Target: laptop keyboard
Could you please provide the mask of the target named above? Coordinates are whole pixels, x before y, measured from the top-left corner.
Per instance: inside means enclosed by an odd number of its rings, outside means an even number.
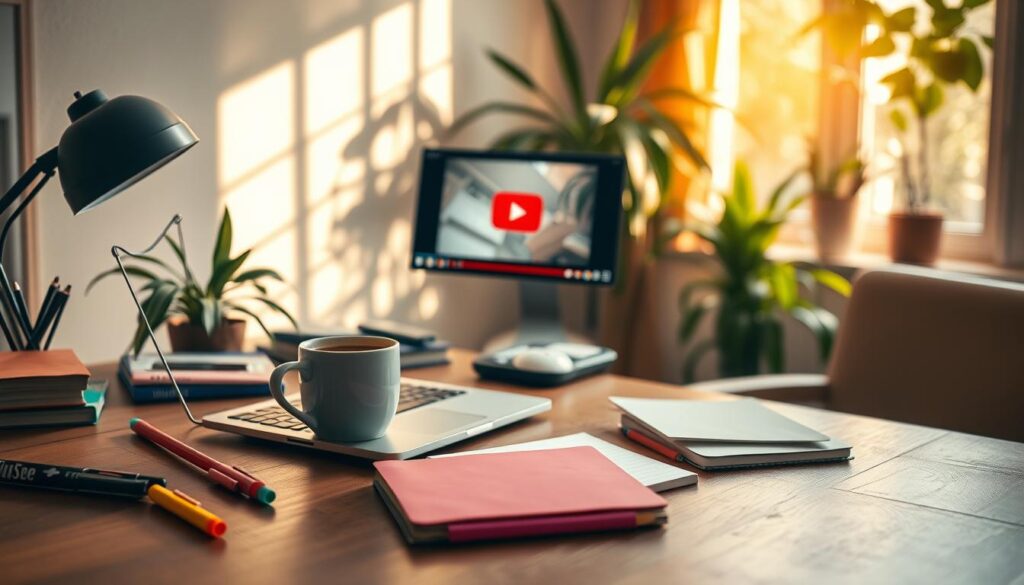
[[[465,391],[403,383],[400,388],[400,393],[397,411],[399,413],[457,396],[465,393]],[[302,432],[310,430],[306,425],[289,414],[282,407],[275,405],[229,416],[229,418],[281,429],[285,429]]]

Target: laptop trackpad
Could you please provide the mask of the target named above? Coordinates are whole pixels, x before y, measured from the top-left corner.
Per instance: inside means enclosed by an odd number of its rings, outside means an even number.
[[[418,409],[395,418],[389,430],[398,432],[431,435],[449,433],[480,420],[485,419],[485,416],[447,410],[440,408],[431,408],[427,409]]]

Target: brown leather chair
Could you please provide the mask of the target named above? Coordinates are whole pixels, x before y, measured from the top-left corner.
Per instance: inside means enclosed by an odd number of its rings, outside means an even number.
[[[826,376],[801,374],[727,379],[692,385],[697,389],[722,391],[795,402],[817,403],[831,409],[1024,442],[1024,285],[921,269],[901,267],[863,272],[856,279]]]

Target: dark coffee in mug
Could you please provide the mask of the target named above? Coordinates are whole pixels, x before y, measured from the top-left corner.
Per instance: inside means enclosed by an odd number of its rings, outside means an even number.
[[[332,352],[355,352],[382,349],[382,346],[370,345],[341,344],[343,345],[336,345],[319,347],[315,348],[319,351]]]

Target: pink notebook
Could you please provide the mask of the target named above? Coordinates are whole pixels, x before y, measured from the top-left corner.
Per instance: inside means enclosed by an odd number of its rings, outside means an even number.
[[[564,533],[624,529],[663,524],[666,501],[633,478],[591,446],[551,450],[471,455],[459,457],[405,461],[387,461],[374,463],[379,475],[375,484],[410,543],[446,540],[455,542]]]

